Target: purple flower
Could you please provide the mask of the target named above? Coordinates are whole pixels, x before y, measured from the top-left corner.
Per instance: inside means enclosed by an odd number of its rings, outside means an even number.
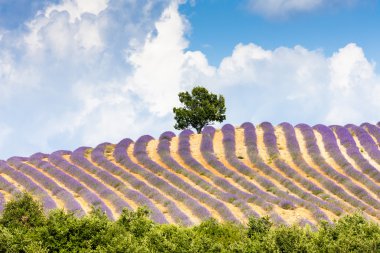
[[[84,212],[80,205],[71,194],[65,189],[61,187],[54,181],[49,177],[35,168],[23,162],[18,159],[10,158],[7,163],[12,166],[31,178],[45,188],[51,192],[53,196],[56,196],[64,202],[67,209],[68,210],[75,213],[79,216],[84,215]],[[42,158],[40,154],[32,156],[35,158],[37,157]]]
[[[333,131],[329,128],[323,125],[317,125],[312,127],[321,134],[323,139],[324,145],[326,150],[335,161],[344,171],[346,175],[344,175],[335,171],[334,174],[336,178],[342,182],[346,182],[346,184],[350,186],[351,191],[362,200],[368,204],[376,208],[376,209],[380,209],[380,202],[372,197],[365,189],[359,186],[352,181],[350,177],[351,177],[362,183],[378,195],[379,195],[380,191],[380,187],[371,180],[364,174],[353,167],[345,158],[342,154],[339,148]]]
[[[358,127],[354,125],[350,124],[351,125],[346,125],[346,129],[347,127],[352,133],[356,135],[361,145],[364,149],[369,155],[369,156],[379,164],[380,164],[380,152],[378,144],[376,144],[369,134],[362,128]]]
[[[333,128],[341,144],[342,145],[346,148],[347,152],[348,155],[354,160],[364,174],[369,175],[369,176],[378,183],[380,182],[380,172],[367,161],[363,156],[358,147],[357,147],[354,139],[347,128],[337,126]],[[354,130],[354,134],[358,132]]]
[[[0,189],[9,193],[10,195],[14,195],[21,192],[20,189],[19,189],[14,185],[0,175]]]
[[[206,219],[211,217],[211,213],[207,209],[201,205],[193,198],[197,198],[204,201],[203,198],[207,198],[205,193],[201,192],[185,182],[181,178],[167,170],[163,168],[152,160],[149,157],[147,153],[146,148],[148,142],[154,138],[146,135],[139,138],[136,142],[134,148],[134,154],[137,159],[145,167],[140,171],[145,174],[152,184],[159,188],[167,194],[171,196],[177,200],[183,202],[192,212],[195,215],[201,219]],[[163,180],[155,174],[159,174],[167,180]],[[171,184],[177,186],[178,188],[173,187]],[[182,190],[177,189],[179,188]]]
[[[224,194],[220,190],[209,183],[201,177],[183,167],[176,161],[171,157],[170,152],[170,143],[171,139],[175,136],[173,132],[165,132],[160,136],[157,151],[160,156],[162,161],[170,168],[176,172],[176,173],[181,174],[187,177],[202,188],[207,192],[212,194],[216,194],[218,197],[223,199]],[[195,189],[187,183],[178,177],[173,174],[172,176],[174,180],[172,181],[176,186],[189,192],[193,197],[197,198],[200,202],[204,203],[212,208],[218,212],[224,220],[234,221],[236,222],[238,221],[224,203],[218,200],[206,193]],[[170,172],[165,170],[164,169],[165,174]]]
[[[190,146],[189,137],[194,133],[190,130],[185,130],[180,133],[179,138],[178,153],[183,160],[185,164],[200,175],[206,177],[212,181],[216,185],[222,186],[224,191],[218,191],[220,197],[223,201],[231,203],[240,209],[245,216],[248,217],[252,215],[257,216],[259,215],[246,204],[246,201],[253,201],[254,196],[242,191],[231,184],[224,178],[217,176],[213,173],[212,173],[196,160],[192,155],[190,150]],[[268,209],[267,205],[265,209]]]
[[[315,135],[312,128],[309,125],[301,124],[296,126],[301,132],[306,143],[307,151],[311,157],[314,163],[318,165],[321,170],[332,179],[338,182],[343,185],[350,191],[355,194],[356,188],[354,184],[350,183],[350,180],[346,180],[346,178],[342,176],[330,166],[326,163],[325,159],[321,155],[321,153],[317,144]],[[367,211],[369,213],[374,216],[379,217],[378,212],[369,205],[365,204],[360,200],[350,194],[347,194],[345,190],[336,184],[334,181],[330,180],[331,184],[327,184],[327,180],[324,186],[337,196],[338,196],[347,202],[351,204],[352,207]]]
[[[261,158],[258,156],[256,136],[255,129],[253,125],[249,123],[244,123],[242,126],[244,130],[245,140],[247,147],[248,152],[248,156],[251,162],[260,170],[264,172],[267,176],[271,177],[276,180],[287,188],[291,191],[299,196],[300,198],[290,195],[290,194],[279,189],[276,185],[269,181],[267,187],[271,184],[274,186],[268,189],[274,192],[278,196],[291,202],[298,206],[302,206],[310,210],[313,214],[316,219],[321,219],[320,213],[322,212],[319,207],[308,201],[315,198],[315,197],[307,193],[297,186],[290,180],[263,162]],[[273,133],[272,135],[270,130],[274,127],[269,123],[264,122],[261,125],[264,131],[264,141],[267,147],[270,145],[276,146],[276,138]],[[278,150],[270,146],[272,149],[267,152],[277,156]],[[328,220],[328,217],[325,215],[322,219]],[[316,202],[321,204],[320,200]],[[278,158],[272,157],[276,160]]]
[[[105,211],[110,218],[113,218],[112,212],[109,209],[99,197],[91,191],[75,178],[58,168],[54,166],[48,162],[41,160],[34,159],[29,161],[32,164],[38,168],[49,174],[51,177],[64,184],[65,187],[76,193],[82,197],[85,201],[92,205],[96,208],[101,208],[101,210]],[[55,154],[57,156],[56,159],[59,159],[59,155]],[[51,156],[50,154],[49,160]]]
[[[189,218],[175,205],[175,203],[162,194],[155,188],[152,187],[135,177],[133,174],[141,174],[142,167],[132,162],[128,156],[126,150],[133,141],[129,139],[124,139],[117,144],[113,154],[120,167],[111,162],[104,157],[104,150],[106,145],[99,145],[92,151],[92,160],[106,170],[120,177],[142,193],[139,196],[135,195],[134,200],[147,206],[152,212],[152,219],[157,222],[162,223],[166,223],[168,222],[160,210],[151,202],[149,197],[168,208],[169,213],[175,221],[176,223],[180,223],[186,225],[191,225],[192,223]]]
[[[49,196],[48,192],[47,192],[37,184],[28,177],[19,171],[15,170],[4,161],[0,161],[0,173],[3,173],[7,175],[24,187],[25,187],[25,189],[33,194],[39,198],[43,205],[45,209],[46,210],[50,210],[56,208],[57,208],[57,206],[53,199]],[[14,157],[10,159],[12,159],[20,161],[24,161],[24,159],[20,159],[16,157]]]
[[[367,131],[371,136],[375,138],[378,146],[380,145],[380,128],[378,126],[367,123],[364,123],[360,126],[364,129],[367,130]]]

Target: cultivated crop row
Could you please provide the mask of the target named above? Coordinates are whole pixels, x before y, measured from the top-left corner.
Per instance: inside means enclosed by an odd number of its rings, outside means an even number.
[[[81,147],[73,151],[57,151],[50,154],[37,153],[29,157],[12,157],[5,161],[0,161],[0,211],[12,196],[23,191],[28,191],[43,204],[46,211],[56,208],[63,208],[80,217],[98,207],[112,219],[118,218],[124,208],[132,210],[144,205],[150,209],[152,219],[159,223],[172,223],[191,225],[212,217],[222,221],[246,222],[249,216],[268,216],[277,224],[299,223],[312,225],[321,220],[332,221],[343,215],[357,210],[375,221],[380,221],[380,126],[371,124],[335,126],[298,124],[294,127],[287,122],[276,126],[266,122],[255,126],[251,123],[244,123],[239,128],[228,124],[217,130],[210,126],[205,127],[199,136],[190,130],[184,130],[177,136],[172,132],[165,132],[156,140],[146,134],[135,141],[124,139],[117,144],[103,143],[94,148]]]

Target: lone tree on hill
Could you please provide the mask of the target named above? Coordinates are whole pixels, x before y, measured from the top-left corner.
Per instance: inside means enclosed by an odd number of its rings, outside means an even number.
[[[196,129],[197,133],[201,133],[202,128],[207,125],[212,124],[215,122],[221,122],[226,119],[225,112],[226,112],[225,101],[224,97],[222,95],[218,95],[211,93],[204,87],[197,86],[192,89],[191,94],[188,92],[181,92],[178,94],[180,102],[185,106],[178,108],[174,107],[173,111],[175,115],[175,119],[177,123],[174,126],[175,129],[182,130],[187,128],[190,126]]]

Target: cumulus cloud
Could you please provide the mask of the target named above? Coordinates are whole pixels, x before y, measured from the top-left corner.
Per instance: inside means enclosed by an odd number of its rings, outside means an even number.
[[[146,0],[140,1],[99,0],[87,5],[88,1],[67,0],[48,6],[26,24],[27,30],[4,33],[0,42],[0,158],[16,155],[29,155],[38,151],[49,152],[59,149],[73,149],[82,145],[93,146],[105,141],[116,142],[125,137],[135,138],[144,134],[150,134],[157,137],[161,132],[171,129],[174,123],[170,108],[178,104],[177,95],[180,90],[189,90],[194,85],[204,85],[212,91],[223,94],[227,103],[227,121],[234,124],[250,121],[257,123],[264,121],[314,124],[318,123],[333,124],[358,123],[377,120],[380,103],[374,94],[379,94],[380,82],[374,64],[367,59],[362,49],[357,44],[347,44],[328,57],[321,51],[311,51],[299,45],[293,48],[281,47],[270,51],[256,44],[240,44],[216,66],[210,65],[205,54],[200,51],[189,51],[186,36],[190,23],[178,11],[179,2]]]
[[[269,17],[283,17],[288,15],[294,13],[306,12],[318,9],[323,7],[327,7],[348,6],[355,4],[356,0],[248,0],[247,5],[250,10],[256,13]]]
[[[149,0],[139,1],[99,0],[94,1],[72,0],[64,0],[57,4],[51,3],[44,9],[40,10],[32,19],[25,23],[26,30],[17,30],[3,32],[0,42],[0,119],[0,123],[8,126],[7,137],[0,145],[1,158],[13,155],[27,155],[39,150],[46,152],[61,148],[71,149],[81,145],[95,145],[102,141],[117,141],[127,136],[135,137],[149,127],[157,115],[148,113],[154,110],[144,103],[138,92],[132,92],[128,81],[135,71],[135,67],[129,58],[141,51],[147,37],[155,37],[155,25],[160,19],[162,12],[170,5],[170,1],[155,1]],[[147,124],[138,124],[142,119]],[[155,124],[158,128],[161,124]]]

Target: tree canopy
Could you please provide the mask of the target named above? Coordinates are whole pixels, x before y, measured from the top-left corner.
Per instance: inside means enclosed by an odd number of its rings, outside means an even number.
[[[183,104],[183,107],[176,108],[176,107],[173,108],[173,112],[175,115],[176,124],[175,124],[174,128],[180,130],[185,129],[189,127],[193,127],[199,134],[203,127],[207,125],[212,124],[215,122],[221,122],[226,119],[225,112],[226,112],[225,101],[224,97],[222,95],[218,95],[211,93],[204,87],[197,86],[192,89],[191,94],[187,91],[178,93],[180,102]]]

